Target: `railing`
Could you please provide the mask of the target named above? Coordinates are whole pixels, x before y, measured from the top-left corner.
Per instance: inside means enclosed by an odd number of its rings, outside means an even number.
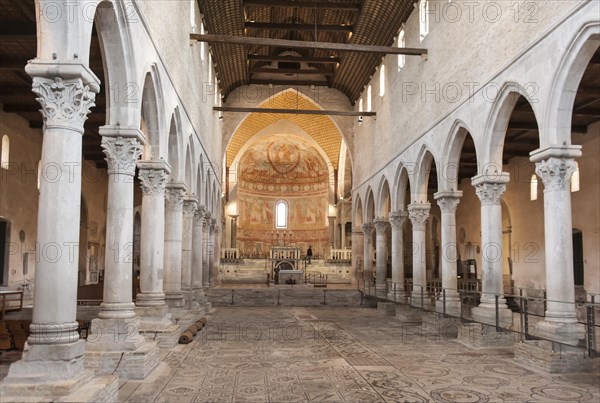
[[[0,320],[3,320],[5,316],[5,312],[21,310],[23,306],[23,291],[0,291]]]
[[[333,263],[350,263],[352,259],[352,250],[348,249],[332,249],[331,251],[330,249],[327,259],[327,261]]]
[[[507,294],[486,294],[479,290],[479,286],[472,283],[465,283],[467,288],[448,289],[440,288],[436,281],[432,281],[426,286],[413,285],[408,281],[404,283],[389,282],[385,293],[369,284],[364,285],[363,291],[365,295],[392,302],[410,305],[421,310],[439,313],[446,317],[455,317],[464,322],[478,323],[494,326],[498,332],[513,332],[519,335],[521,341],[530,340],[545,340],[561,345],[577,348],[583,348],[581,344],[568,343],[562,340],[556,340],[547,335],[536,334],[531,319],[545,316],[532,312],[531,306],[536,304],[545,307],[544,312],[549,303],[554,304],[568,304],[585,309],[585,320],[576,322],[585,328],[585,349],[589,357],[595,357],[600,356],[597,337],[600,325],[595,322],[600,315],[600,304],[596,302],[596,294],[590,294],[585,301],[573,303],[563,301],[547,300],[545,290],[534,290],[543,297],[527,296],[525,290],[529,294],[534,294],[533,289],[520,289],[519,295]],[[471,315],[471,309],[479,304],[482,299],[487,299],[488,303],[492,301],[495,313],[490,322],[478,321]],[[518,326],[511,319],[510,324],[502,320],[500,311],[509,308],[502,300],[515,300],[519,306],[515,314],[519,315]],[[458,295],[458,301],[454,300],[454,306],[451,306],[450,294]]]
[[[328,278],[327,274],[317,273],[319,274],[306,274],[306,271],[305,273],[305,283],[314,285],[314,287],[327,287],[327,278]]]
[[[221,261],[224,262],[237,262],[240,258],[240,254],[238,249],[236,248],[224,248],[222,249],[221,250]]]

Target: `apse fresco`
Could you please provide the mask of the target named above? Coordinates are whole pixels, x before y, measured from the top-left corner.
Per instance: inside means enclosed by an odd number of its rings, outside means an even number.
[[[311,242],[315,244],[328,239],[327,226],[329,171],[325,162],[317,150],[305,140],[295,136],[272,136],[256,143],[249,148],[240,159],[237,188],[238,222],[238,239],[241,243],[256,242],[272,243],[274,238],[275,203],[279,200],[285,200],[288,205],[288,240],[294,243]],[[289,230],[293,234],[290,239]]]

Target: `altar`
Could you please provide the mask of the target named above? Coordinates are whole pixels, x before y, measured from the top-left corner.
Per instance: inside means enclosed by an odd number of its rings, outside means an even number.
[[[300,270],[280,270],[278,274],[279,283],[280,285],[291,284],[304,284],[304,272]]]

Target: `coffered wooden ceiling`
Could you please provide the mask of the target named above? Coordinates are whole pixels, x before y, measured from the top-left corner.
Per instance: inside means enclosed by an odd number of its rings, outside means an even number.
[[[313,42],[360,45],[392,46],[402,23],[406,21],[414,8],[413,0],[198,0],[208,34],[238,37],[278,39]],[[211,43],[211,50],[224,98],[238,86],[251,84],[296,85],[323,85],[337,89],[347,95],[351,103],[355,103],[377,67],[381,62],[383,53],[360,52],[313,48],[295,48],[227,43]],[[280,70],[280,77],[271,79],[256,78],[257,74],[264,73],[263,67],[271,62],[305,62],[318,71],[324,79],[293,80],[289,73],[301,73],[306,71],[290,71],[289,67]],[[293,58],[279,56],[291,49],[301,57]]]

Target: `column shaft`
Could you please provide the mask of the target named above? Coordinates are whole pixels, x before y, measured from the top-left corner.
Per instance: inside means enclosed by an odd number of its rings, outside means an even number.
[[[192,250],[194,219],[194,214],[197,207],[197,199],[193,196],[185,196],[183,205],[182,240],[182,260],[181,265],[182,271],[182,275],[181,279],[182,283],[182,292],[184,295],[184,299],[189,307],[191,308],[192,295]]]
[[[372,236],[375,229],[372,223],[365,223],[362,227],[363,232],[364,236],[364,278],[365,287],[367,288],[371,286],[372,278],[373,261],[372,260]]]
[[[165,268],[164,287],[167,304],[171,307],[182,307],[181,275],[182,271],[181,265],[182,261],[183,209],[182,211],[185,187],[182,183],[170,182],[167,186],[165,197],[166,201],[165,218]]]
[[[421,305],[421,292],[426,299],[427,292],[426,287],[427,286],[426,269],[426,223],[429,216],[430,207],[430,203],[413,203],[408,206],[409,216],[412,224],[413,240],[413,275],[412,298],[412,305]]]
[[[376,230],[376,289],[385,291],[387,287],[387,261],[388,257],[387,248],[387,237],[386,232],[389,225],[388,219],[378,218],[373,222]]]
[[[162,161],[143,161],[138,163],[139,171],[143,194],[142,198],[140,264],[140,284],[141,292],[136,299],[136,306],[165,306],[165,296],[163,288],[164,264],[164,235],[165,205],[164,198],[166,181],[170,171],[168,164]]]
[[[203,230],[203,244],[202,259],[203,263],[202,272],[202,279],[203,287],[210,287],[210,263],[209,248],[211,249],[213,248],[209,245],[210,241],[210,231],[211,217],[210,213],[206,212],[204,217]]]
[[[408,215],[406,212],[395,212],[390,215],[390,222],[392,230],[391,235],[391,249],[392,271],[392,282],[395,284],[397,292],[404,292],[404,286],[405,277],[404,268],[404,254],[403,225]]]

